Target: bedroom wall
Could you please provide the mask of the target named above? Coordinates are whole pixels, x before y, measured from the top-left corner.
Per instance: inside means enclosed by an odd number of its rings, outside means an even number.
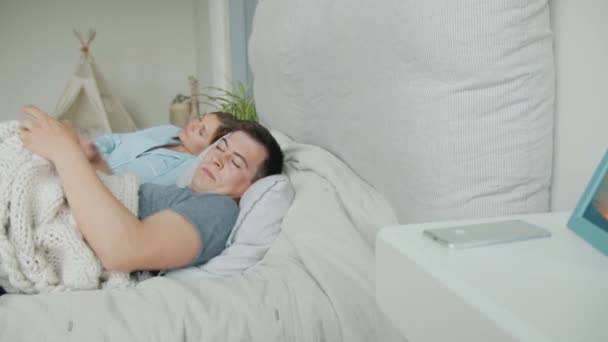
[[[36,0],[0,0],[0,120],[19,118],[19,107],[26,102],[36,104],[49,111],[53,110],[57,101],[79,61],[79,43],[72,33],[72,27],[84,31],[94,27],[98,35],[90,48],[98,66],[113,90],[133,117],[138,126],[145,127],[168,122],[168,106],[176,93],[189,93],[187,75],[197,74],[202,84],[225,85],[230,75],[230,69],[226,66],[230,56],[226,49],[227,26],[225,18],[227,11],[225,2],[221,0],[106,0],[102,1],[82,0],[58,0],[54,1]]]
[[[557,95],[555,129],[555,152],[551,209],[555,211],[572,210],[601,157],[608,147],[608,41],[606,37],[608,30],[608,23],[605,19],[605,15],[608,11],[608,2],[602,0],[578,1],[552,0],[550,3],[552,11],[552,26],[555,33],[556,91]]]

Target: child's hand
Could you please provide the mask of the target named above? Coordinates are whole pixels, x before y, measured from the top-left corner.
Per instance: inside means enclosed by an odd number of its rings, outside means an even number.
[[[19,136],[25,148],[55,163],[62,158],[75,156],[82,152],[79,141],[79,134],[68,122],[60,122],[34,106],[29,105],[22,108],[22,112],[31,116],[31,118],[21,120],[20,125]]]
[[[95,143],[95,139],[93,138],[86,138],[84,137],[80,134],[78,134],[79,140],[80,145],[82,150],[89,161],[92,161],[98,158],[100,155],[99,151]]]

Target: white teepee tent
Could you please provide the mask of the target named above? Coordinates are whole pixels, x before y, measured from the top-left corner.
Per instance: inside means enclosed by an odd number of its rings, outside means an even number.
[[[64,120],[68,120],[84,134],[90,136],[113,133],[128,132],[137,129],[131,117],[121,104],[111,93],[107,84],[97,69],[92,57],[89,52],[89,45],[95,37],[95,31],[90,30],[86,42],[82,34],[74,30],[75,34],[82,44],[80,62],[73,76],[69,82],[53,113],[55,117]]]

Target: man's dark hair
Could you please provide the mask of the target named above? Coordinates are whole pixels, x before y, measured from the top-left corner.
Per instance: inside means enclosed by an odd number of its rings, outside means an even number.
[[[211,144],[215,142],[225,135],[235,130],[239,126],[240,120],[236,118],[233,114],[225,112],[217,111],[219,112],[210,112],[204,115],[208,115],[210,114],[215,115],[218,120],[221,124],[216,131],[213,136],[211,140]]]
[[[239,127],[234,130],[237,131],[242,131],[264,147],[267,152],[267,157],[260,165],[252,181],[252,183],[264,177],[282,173],[283,169],[283,164],[284,158],[283,153],[278,143],[267,129],[259,123],[252,121],[245,121],[240,122]]]

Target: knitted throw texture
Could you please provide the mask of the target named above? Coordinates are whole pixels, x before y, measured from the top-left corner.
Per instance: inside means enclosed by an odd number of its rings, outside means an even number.
[[[104,269],[94,253],[83,239],[67,204],[60,180],[54,167],[49,161],[34,154],[25,149],[17,135],[19,125],[18,121],[0,122],[0,220],[2,227],[0,231],[0,284],[8,293],[39,293],[80,289],[92,289],[134,285],[136,280],[130,278],[129,273],[109,272]],[[104,183],[119,201],[133,213],[137,215],[138,195],[138,180],[134,174],[114,175],[110,176],[98,173]]]

